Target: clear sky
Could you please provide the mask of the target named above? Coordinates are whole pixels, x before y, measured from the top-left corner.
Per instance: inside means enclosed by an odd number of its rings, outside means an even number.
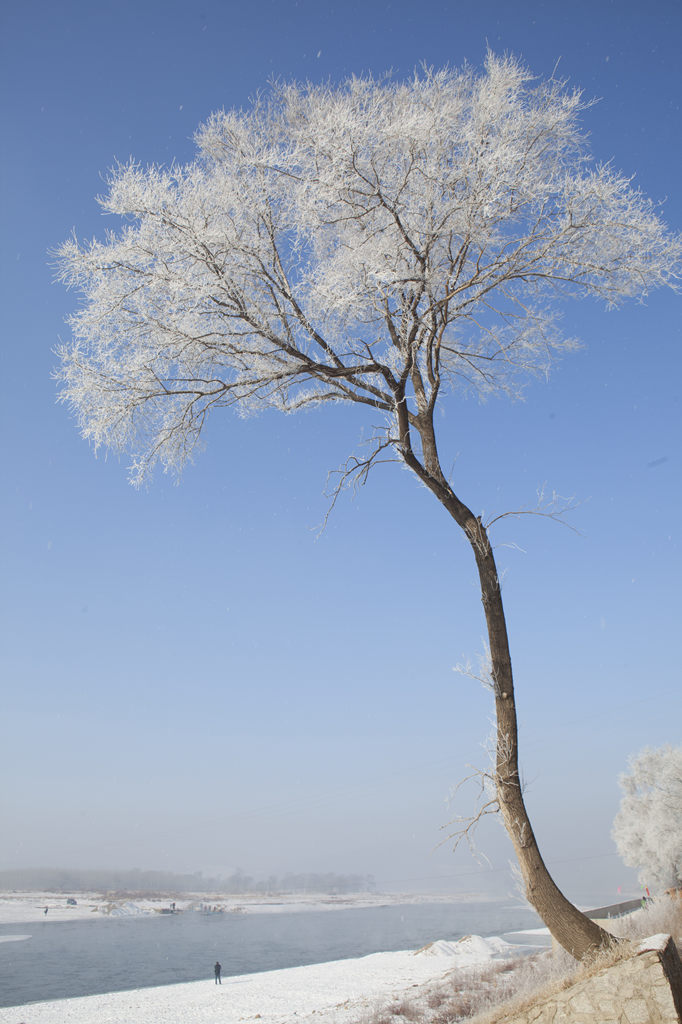
[[[473,808],[475,787],[450,804],[450,790],[472,765],[482,765],[492,709],[488,694],[452,669],[481,650],[484,627],[470,551],[440,507],[405,471],[381,466],[357,498],[344,497],[321,536],[326,473],[344,461],[370,423],[352,408],[241,420],[224,411],[210,423],[206,449],[177,486],[161,475],[142,492],[127,485],[125,461],[96,459],[55,397],[53,350],[78,299],[54,282],[48,255],[75,228],[81,238],[111,229],[95,202],[108,167],[132,155],[143,163],[191,160],[195,128],[216,108],[242,106],[273,77],[338,81],[362,71],[408,75],[417,64],[481,64],[487,48],[520,56],[538,76],[558,71],[600,101],[584,117],[594,153],[634,179],[662,208],[669,226],[682,229],[681,6],[676,0],[465,2],[186,1],[27,2],[4,6],[0,62],[2,78],[2,605],[0,753],[2,788],[0,866],[131,867],[263,875],[293,871],[371,872],[383,888],[509,892],[509,846],[499,825],[480,833],[489,867],[441,843],[449,818]],[[577,533],[536,518],[506,519],[497,534],[516,677],[522,759],[530,811],[543,852],[558,882],[574,900],[605,901],[637,889],[634,872],[621,866],[609,834],[619,800],[617,776],[641,747],[680,742],[680,478],[681,298],[656,292],[646,304],[608,313],[596,304],[568,304],[563,327],[585,345],[527,392],[524,403],[452,401],[443,426],[444,460],[464,501],[489,515],[532,505],[542,485],[580,502],[571,519]]]

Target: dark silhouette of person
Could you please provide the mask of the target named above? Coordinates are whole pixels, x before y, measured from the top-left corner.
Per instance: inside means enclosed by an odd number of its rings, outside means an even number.
[[[222,984],[221,979],[221,970],[222,970],[220,962],[216,961],[214,966],[215,984]]]

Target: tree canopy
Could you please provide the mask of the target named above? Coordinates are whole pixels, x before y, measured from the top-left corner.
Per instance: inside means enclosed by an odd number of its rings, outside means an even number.
[[[591,161],[578,121],[588,103],[558,80],[536,81],[518,61],[489,55],[484,71],[424,70],[405,83],[354,77],[341,87],[277,84],[246,111],[217,112],[197,131],[198,156],[186,166],[144,168],[132,162],[113,169],[101,208],[125,222],[103,242],[69,240],[59,252],[62,279],[83,292],[84,307],[72,319],[73,341],[60,349],[61,397],[75,410],[82,432],[97,445],[132,452],[132,480],[140,482],[159,460],[166,469],[180,470],[194,449],[209,411],[234,404],[243,414],[269,406],[289,411],[324,401],[354,401],[386,412],[385,444],[401,448],[400,406],[411,421],[452,389],[517,391],[529,373],[545,373],[554,352],[572,343],[559,332],[557,299],[593,295],[611,305],[677,279],[681,242],[666,232],[653,207],[621,174]]]

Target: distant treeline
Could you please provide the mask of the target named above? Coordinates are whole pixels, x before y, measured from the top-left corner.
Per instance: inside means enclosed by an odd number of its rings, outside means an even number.
[[[226,877],[209,877],[200,872],[189,874],[181,874],[163,871],[123,870],[117,871],[38,868],[0,871],[0,890],[45,890],[63,893],[83,891],[120,891],[140,893],[168,893],[284,894],[320,893],[333,895],[354,892],[371,892],[375,890],[375,881],[372,875],[321,873],[286,874],[282,876],[271,875],[264,879],[257,879],[239,870]]]

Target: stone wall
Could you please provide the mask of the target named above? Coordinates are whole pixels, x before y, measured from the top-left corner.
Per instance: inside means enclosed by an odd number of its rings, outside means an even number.
[[[670,936],[658,935],[644,941],[630,957],[576,982],[571,986],[516,1013],[496,1019],[496,1024],[682,1024],[682,966],[678,952]]]

